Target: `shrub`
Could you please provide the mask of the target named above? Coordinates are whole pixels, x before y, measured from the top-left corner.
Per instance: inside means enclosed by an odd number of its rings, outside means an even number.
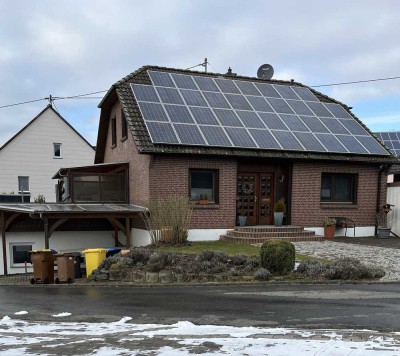
[[[254,275],[255,279],[260,280],[269,280],[271,277],[271,272],[264,268],[259,268],[255,273]]]
[[[349,257],[345,257],[337,260],[332,263],[332,264],[327,270],[325,274],[326,278],[331,279],[349,280],[366,279],[374,279],[381,278],[386,274],[383,270],[379,268],[371,266],[367,266],[362,263],[357,259]]]
[[[168,255],[166,254],[158,253],[156,252],[151,255],[148,261],[148,265],[147,269],[152,272],[158,272],[162,270],[168,263]]]
[[[243,254],[237,254],[231,258],[231,260],[234,265],[238,265],[238,266],[242,265],[246,265],[251,258]]]
[[[38,203],[43,204],[46,202],[45,199],[44,195],[40,194],[38,196],[34,198],[34,203]]]
[[[182,244],[187,242],[188,232],[193,207],[193,203],[186,197],[182,196],[171,196],[162,199],[150,201],[147,205],[147,211],[141,213],[141,216],[151,237],[152,243],[157,244],[161,242],[167,242],[171,244]]]
[[[135,264],[140,263],[146,264],[150,258],[151,252],[150,250],[142,248],[133,248],[127,256],[131,258]]]
[[[284,202],[284,199],[280,199],[275,203],[274,208],[274,212],[281,212],[285,213],[286,211],[286,206]]]
[[[306,260],[302,262],[301,262],[297,268],[297,272],[298,272],[304,276],[310,277],[313,278],[321,277],[323,275],[327,268],[324,264],[317,260]]]
[[[284,274],[293,270],[295,262],[295,249],[294,245],[287,241],[277,240],[267,240],[262,244],[260,252],[260,263],[262,267],[270,271],[271,273],[281,275],[279,274]]]

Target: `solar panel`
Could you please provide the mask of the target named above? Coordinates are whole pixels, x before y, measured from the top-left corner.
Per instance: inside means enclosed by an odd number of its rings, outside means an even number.
[[[377,132],[379,133],[375,133],[375,134],[380,141],[384,143],[385,146],[398,156],[400,155],[400,133],[398,132]]]
[[[315,135],[328,151],[333,152],[341,152],[343,153],[348,152],[344,146],[340,143],[334,135],[328,134],[316,133]]]
[[[293,99],[298,100],[299,98],[296,94],[291,88],[290,86],[282,85],[274,85],[274,87],[283,98],[288,99]]]
[[[208,106],[202,95],[200,91],[189,90],[185,90],[181,89],[180,92],[185,101],[187,105],[196,106],[201,106],[206,107]]]
[[[286,131],[272,131],[273,134],[277,140],[281,145],[283,149],[293,150],[300,151],[304,151],[304,149],[299,142],[298,142],[293,133]]]
[[[247,111],[236,111],[236,114],[239,116],[245,127],[250,128],[266,128],[262,121],[260,119],[255,112]]]
[[[316,117],[300,116],[301,119],[310,130],[311,132],[318,133],[328,133],[330,132],[325,125],[323,125],[320,119]]]
[[[196,107],[189,107],[190,110],[195,120],[198,124],[219,125],[219,123],[215,117],[215,116],[213,112],[210,108]]]
[[[148,71],[152,85],[130,84],[153,143],[161,143],[284,150],[365,154],[388,155],[386,149],[340,104],[319,101],[318,97],[309,88],[288,84],[262,82],[258,80],[250,81],[209,76],[172,73],[165,71]],[[395,133],[387,133],[379,137],[393,150],[400,149],[400,137]]]
[[[173,73],[174,74],[171,74],[178,88],[198,90],[198,89],[192,77],[190,76],[177,74]]]
[[[285,100],[276,98],[268,98],[267,100],[269,103],[277,113],[283,113],[290,114],[294,114],[294,112],[289,106],[286,102]]]
[[[318,102],[307,102],[307,104],[315,114],[316,116],[323,117],[333,117],[333,116],[322,103]]]
[[[202,132],[209,145],[214,146],[230,147],[233,145],[232,144],[229,139],[222,127],[206,126],[200,126],[200,129]]]
[[[250,129],[249,131],[251,135],[257,144],[260,148],[269,149],[280,149],[280,146],[276,140],[273,136],[270,131],[266,130],[260,130]]]
[[[187,107],[186,106],[170,105],[165,105],[165,108],[168,114],[170,119],[172,122],[183,123],[194,123],[194,121]]]
[[[301,115],[314,116],[313,112],[310,110],[304,102],[297,100],[287,100],[287,102],[296,114]]]
[[[313,134],[308,132],[295,132],[294,134],[307,151],[311,151],[322,152],[326,151],[326,150]]]
[[[184,103],[177,89],[170,88],[164,87],[157,87],[157,91],[160,97],[160,98],[163,103],[184,105]]]
[[[245,95],[250,95],[261,96],[261,94],[257,89],[252,82],[244,81],[235,81],[235,83],[239,88],[241,92]]]
[[[290,130],[294,131],[298,131],[309,132],[309,130],[300,119],[299,117],[295,115],[291,115],[281,114],[280,116],[283,121]]]
[[[320,119],[323,123],[330,131],[331,132],[335,134],[349,134],[349,132],[340,122],[340,121],[334,118],[320,118]]]
[[[255,83],[255,85],[257,88],[262,94],[262,95],[266,97],[279,98],[281,97],[277,91],[276,91],[272,85],[263,83]]]
[[[151,138],[153,142],[158,143],[178,144],[179,142],[175,133],[172,127],[169,123],[164,123],[147,121],[146,124],[147,127]]]
[[[283,130],[288,130],[288,128],[277,114],[269,113],[258,113],[259,116],[266,126],[266,127],[270,129]]]
[[[182,144],[199,145],[205,145],[205,142],[199,129],[196,125],[176,124],[175,123],[174,127],[179,138]]]
[[[171,78],[169,73],[165,72],[149,71],[149,75],[153,84],[156,86],[170,87],[175,88],[175,85]]]
[[[160,100],[154,87],[137,84],[131,84],[131,87],[133,91],[137,101],[160,102]]]
[[[349,152],[364,153],[368,153],[368,152],[353,136],[345,135],[336,135],[336,138],[346,147]]]
[[[227,127],[229,128],[225,128],[226,132],[231,140],[234,146],[237,147],[252,148],[257,147],[249,134],[246,129],[242,128],[231,128]]]
[[[214,108],[230,108],[230,106],[224,96],[220,93],[207,92],[203,92],[203,94],[205,97],[210,106]]]
[[[268,103],[263,97],[250,96],[246,96],[247,100],[248,100],[255,111],[268,112],[274,112],[274,111],[270,105]]]
[[[240,92],[238,88],[234,83],[234,81],[225,79],[221,79],[217,78],[218,79],[214,79],[214,80],[222,92],[225,93],[240,94]]]
[[[193,78],[198,86],[200,90],[205,91],[218,92],[220,91],[214,82],[213,79],[208,77],[194,76]]]
[[[162,105],[161,104],[144,102],[139,102],[139,106],[142,114],[142,116],[146,118],[146,120],[159,121],[163,121],[168,122],[168,118],[166,114]]]
[[[325,105],[332,114],[337,118],[352,118],[352,117],[341,105],[333,103],[325,103]]]
[[[241,95],[231,94],[226,94],[225,96],[229,102],[232,107],[232,108],[242,110],[252,110],[252,109],[250,105],[247,101],[245,97]]]
[[[313,101],[317,102],[319,101],[317,97],[307,88],[304,87],[292,86],[292,89],[302,100],[307,101]]]
[[[214,112],[219,120],[221,124],[221,125],[226,126],[243,127],[243,125],[241,121],[240,121],[238,117],[233,110],[214,109]]]

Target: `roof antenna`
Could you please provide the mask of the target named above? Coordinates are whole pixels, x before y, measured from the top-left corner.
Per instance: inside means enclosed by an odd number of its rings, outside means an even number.
[[[54,98],[53,98],[51,94],[48,96],[50,97],[44,98],[49,101],[50,106],[53,107]]]
[[[205,73],[207,73],[207,69],[208,61],[206,57],[204,60],[204,63],[200,64],[204,67],[205,67]]]
[[[229,76],[236,76],[237,74],[238,73],[233,73],[231,67],[229,67],[227,73],[224,75]]]

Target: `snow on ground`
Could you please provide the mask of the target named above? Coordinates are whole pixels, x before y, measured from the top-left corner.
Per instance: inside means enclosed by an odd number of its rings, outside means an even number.
[[[340,330],[326,329],[304,330],[285,328],[240,327],[208,325],[196,325],[185,320],[172,325],[152,324],[134,324],[131,317],[125,317],[118,321],[109,323],[67,322],[42,322],[10,318],[6,316],[0,320],[0,355],[53,355],[78,354],[107,356],[118,355],[186,355],[200,353],[204,355],[339,355],[378,355],[383,354],[388,356],[400,354],[400,333],[381,333],[370,330]]]

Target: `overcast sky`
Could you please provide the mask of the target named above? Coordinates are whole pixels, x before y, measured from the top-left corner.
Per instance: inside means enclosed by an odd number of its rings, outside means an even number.
[[[50,95],[60,97],[108,90],[113,83],[142,66],[150,64],[178,68],[187,68],[202,62],[206,56],[211,64],[210,71],[225,73],[229,66],[240,75],[255,76],[260,64],[269,63],[275,68],[274,79],[293,79],[309,86],[400,76],[400,0],[335,0],[334,2],[311,0],[248,1],[222,0],[165,0],[151,1],[117,0],[113,1],[95,0],[0,0],[0,106],[44,98]],[[400,130],[400,79],[356,84],[315,88],[354,108],[353,112],[373,131]],[[55,101],[57,109],[91,144],[96,143],[99,114],[97,106],[101,99],[70,99]],[[0,109],[0,146],[4,143],[42,110],[48,103],[43,101]]]

